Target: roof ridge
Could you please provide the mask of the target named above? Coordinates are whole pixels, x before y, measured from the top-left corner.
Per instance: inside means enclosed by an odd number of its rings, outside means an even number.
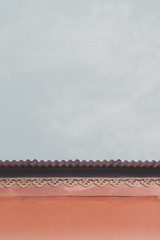
[[[28,160],[18,160],[20,161],[12,160],[13,161],[6,160],[4,161],[0,160],[0,167],[97,167],[99,168],[104,167],[119,168],[123,167],[128,168],[132,167],[135,168],[140,168],[144,167],[149,168],[155,168],[160,167],[160,160],[156,161],[154,160],[150,161],[146,160],[144,161],[140,160],[136,161],[134,160],[130,161],[126,160],[123,161],[119,159],[115,160],[111,159],[112,160],[95,160],[97,161],[92,160],[86,161],[88,160],[78,160],[80,159],[72,160],[70,159],[66,161],[67,160],[62,160],[60,161],[56,160],[52,161],[50,160],[46,161],[44,160],[40,160],[40,161],[36,159],[31,160],[27,159]]]

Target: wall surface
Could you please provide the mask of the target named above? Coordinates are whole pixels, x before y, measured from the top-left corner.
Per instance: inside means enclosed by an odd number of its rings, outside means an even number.
[[[160,240],[160,200],[156,197],[0,197],[0,239],[5,240],[54,240],[83,240],[107,240],[105,239],[114,240],[144,240]]]

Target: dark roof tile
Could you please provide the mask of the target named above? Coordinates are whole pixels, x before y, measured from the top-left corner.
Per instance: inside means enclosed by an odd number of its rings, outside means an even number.
[[[55,160],[55,161],[48,160],[48,161],[41,160],[41,161],[34,159],[33,161],[29,160],[23,161],[24,160],[17,161],[15,160],[11,161],[5,160],[7,161],[1,161],[0,159],[0,167],[33,167],[31,168],[38,167],[64,167],[66,168],[71,167],[75,168],[79,167],[99,168],[103,167],[110,168],[124,168],[122,167],[129,168],[155,168],[160,167],[160,161],[154,161],[156,160],[151,161],[145,160],[147,161],[140,161],[142,160],[137,161],[131,160],[133,161],[126,161],[128,160],[123,161],[119,160],[119,159],[115,161],[113,160],[108,161],[106,160],[101,161],[99,160],[95,161],[91,160],[90,161],[82,160],[83,161],[78,160],[78,159],[74,161],[70,160],[66,161],[65,160],[59,161]]]

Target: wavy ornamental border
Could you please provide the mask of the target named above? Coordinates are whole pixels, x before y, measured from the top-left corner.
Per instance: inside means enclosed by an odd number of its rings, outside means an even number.
[[[63,184],[68,187],[72,187],[78,184],[84,187],[88,187],[91,185],[95,185],[99,187],[103,187],[107,185],[108,184],[115,187],[118,187],[124,184],[130,187],[134,187],[138,184],[141,184],[142,186],[149,187],[155,184],[159,186],[160,186],[160,178],[0,178],[0,186],[7,188],[14,186],[12,185],[16,185],[22,188],[26,188],[27,186],[32,185],[39,188],[45,186],[43,185],[48,185],[52,187],[56,187],[62,184]]]

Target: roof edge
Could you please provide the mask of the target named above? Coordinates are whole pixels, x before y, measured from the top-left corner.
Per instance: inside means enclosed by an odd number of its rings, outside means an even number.
[[[63,160],[60,161],[56,160],[52,161],[50,160],[46,161],[42,160],[38,161],[37,159],[32,160],[26,159],[28,160],[18,160],[20,161],[12,160],[13,161],[6,160],[4,161],[0,160],[0,167],[10,168],[15,167],[29,167],[33,168],[35,167],[42,168],[40,167],[63,168],[160,168],[160,160],[158,161],[153,160],[151,161],[146,160],[144,161],[140,160],[136,161],[135,160],[129,161],[125,160],[123,161],[119,159],[118,160],[114,160],[112,159],[108,161],[109,160],[102,160],[104,161],[96,160],[97,161],[89,160],[90,161],[75,159],[77,160],[67,160],[69,161]]]

